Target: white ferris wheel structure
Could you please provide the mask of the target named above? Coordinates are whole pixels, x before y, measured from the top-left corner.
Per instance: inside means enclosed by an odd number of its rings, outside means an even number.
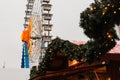
[[[23,37],[26,38],[28,37],[27,41],[26,39],[22,39],[23,43],[22,60],[21,64],[21,68],[28,68],[32,66],[37,66],[42,59],[45,53],[45,50],[51,40],[52,35],[51,37],[50,31],[52,31],[52,26],[53,26],[50,22],[52,18],[52,14],[50,13],[52,5],[50,4],[50,0],[27,0],[26,10],[25,12],[26,14],[24,18],[25,20],[24,26],[24,30],[22,30],[27,32],[27,34],[24,34]]]

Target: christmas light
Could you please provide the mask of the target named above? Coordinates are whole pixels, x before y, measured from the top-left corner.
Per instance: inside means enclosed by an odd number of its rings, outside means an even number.
[[[90,14],[87,15],[90,16]]]
[[[107,6],[110,6],[110,4],[107,4]]]
[[[107,23],[105,20],[105,25]]]
[[[104,12],[101,14],[104,15],[106,13]]]
[[[108,38],[112,38],[112,36],[110,35],[108,35]]]
[[[116,11],[112,12],[115,14],[116,14]]]
[[[93,8],[96,9],[96,7]]]
[[[109,8],[105,7],[106,10]]]
[[[91,7],[90,10],[93,11],[94,9],[95,8]]]
[[[101,53],[98,54],[101,55]]]
[[[107,62],[103,61],[102,60],[102,64],[105,64]]]
[[[110,6],[113,8],[114,8],[114,5]]]
[[[120,10],[120,8],[117,9]]]

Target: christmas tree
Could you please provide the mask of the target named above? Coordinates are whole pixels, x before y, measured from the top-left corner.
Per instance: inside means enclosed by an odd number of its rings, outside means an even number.
[[[119,39],[114,28],[115,28],[115,25],[119,25],[120,23],[120,0],[105,0],[99,1],[95,0],[95,3],[93,3],[81,13],[80,20],[80,27],[83,28],[84,32],[90,39],[86,44],[82,45],[76,45],[66,40],[62,40],[59,38],[54,39],[48,46],[45,57],[44,57],[42,62],[39,64],[39,68],[38,73],[41,74],[45,72],[48,68],[49,64],[50,66],[50,60],[51,62],[53,58],[56,57],[58,51],[69,60],[74,60],[74,59],[78,61],[83,61],[89,63],[91,63],[97,60],[99,60],[99,57],[105,54],[116,45],[116,40],[120,40]]]

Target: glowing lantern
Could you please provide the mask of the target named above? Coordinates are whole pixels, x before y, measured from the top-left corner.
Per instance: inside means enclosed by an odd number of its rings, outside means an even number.
[[[68,62],[69,66],[72,66],[78,64],[76,63],[80,63],[76,60],[73,60]]]

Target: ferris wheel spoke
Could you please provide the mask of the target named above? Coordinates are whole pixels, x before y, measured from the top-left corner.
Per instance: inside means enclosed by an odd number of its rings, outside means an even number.
[[[40,47],[37,46],[40,46],[39,41],[36,41],[33,43],[34,47],[32,47],[32,52],[30,53],[32,53],[31,57],[32,61],[38,60],[40,55],[40,49],[41,51]]]

